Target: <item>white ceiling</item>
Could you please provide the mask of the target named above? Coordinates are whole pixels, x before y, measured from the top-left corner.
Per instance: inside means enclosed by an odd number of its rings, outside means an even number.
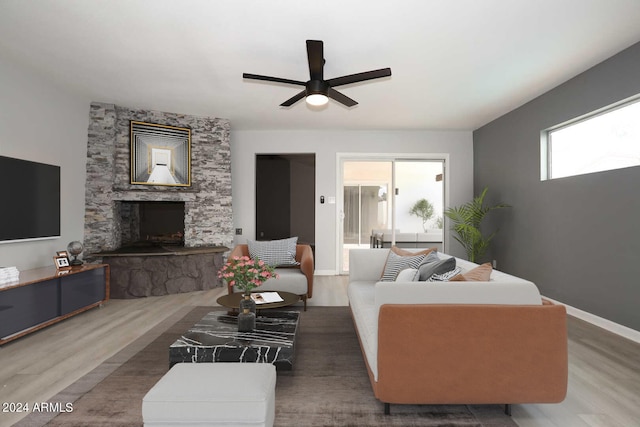
[[[109,102],[124,106],[230,119],[232,129],[438,129],[473,130],[532,99],[640,40],[640,0],[325,0],[321,1],[275,0],[0,0],[0,59],[26,64],[94,101]],[[387,67],[392,68],[393,77],[340,87],[341,91],[361,104],[349,109],[331,100],[325,109],[313,110],[302,101],[287,109],[278,105],[298,92],[299,86],[242,80],[244,72],[308,81],[305,39],[324,40],[325,79]]]

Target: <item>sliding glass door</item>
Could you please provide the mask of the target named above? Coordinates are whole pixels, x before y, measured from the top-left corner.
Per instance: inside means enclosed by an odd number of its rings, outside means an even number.
[[[346,159],[342,161],[342,188],[341,231],[339,253],[340,272],[348,272],[348,251],[352,248],[387,247],[394,245],[407,248],[436,247],[443,251],[443,236],[442,231],[444,199],[444,161],[425,159],[391,159],[373,160]]]
[[[390,199],[390,191],[392,187],[392,172],[393,164],[389,161],[344,161],[342,171],[343,183],[342,230],[340,248],[339,252],[342,256],[341,263],[341,272],[348,271],[348,252],[350,248],[370,247],[370,242],[372,230],[384,229],[389,228],[392,215]]]

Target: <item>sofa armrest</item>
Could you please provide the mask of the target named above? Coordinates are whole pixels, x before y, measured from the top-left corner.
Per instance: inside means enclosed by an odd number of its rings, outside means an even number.
[[[310,298],[312,297],[313,284],[314,264],[313,252],[310,245],[299,244],[296,248],[296,261],[300,263],[300,269],[307,279],[308,290],[307,293],[307,297]]]
[[[566,397],[568,371],[566,312],[564,306],[549,304],[537,306],[451,305],[389,305],[380,307],[378,331],[378,379],[375,391],[376,397],[386,403],[477,404],[558,403]]]
[[[240,257],[245,256],[249,256],[248,244],[239,244],[234,247],[228,258],[232,258],[236,256]]]

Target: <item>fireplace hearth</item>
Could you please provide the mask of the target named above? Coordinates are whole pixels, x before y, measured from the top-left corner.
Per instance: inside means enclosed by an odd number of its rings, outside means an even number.
[[[122,299],[155,296],[212,289],[223,285],[216,273],[223,265],[224,261],[223,254],[228,251],[229,247],[219,246],[189,248],[146,242],[124,247],[117,250],[98,253],[104,263],[110,265],[110,297],[114,299]]]

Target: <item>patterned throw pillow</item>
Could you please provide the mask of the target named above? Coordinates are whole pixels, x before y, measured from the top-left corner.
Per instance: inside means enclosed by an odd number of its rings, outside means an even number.
[[[285,239],[268,241],[248,241],[248,248],[251,259],[258,259],[263,261],[270,266],[274,267],[283,266],[296,266],[301,264],[295,260],[296,252],[296,248],[298,237],[293,237]]]
[[[456,267],[456,268],[450,271],[446,272],[442,274],[434,274],[426,281],[430,282],[443,281],[448,281],[452,278],[457,275],[462,271],[460,267]]]
[[[382,277],[380,281],[395,281],[396,278],[399,272],[405,269],[410,268],[417,269],[425,257],[425,255],[411,256],[402,256],[398,255],[392,251],[389,251],[389,253]]]
[[[434,261],[430,262],[425,262],[421,265],[419,267],[420,276],[419,281],[426,281],[435,274],[444,274],[456,268],[456,262],[454,257],[451,257],[443,260],[438,259]]]

